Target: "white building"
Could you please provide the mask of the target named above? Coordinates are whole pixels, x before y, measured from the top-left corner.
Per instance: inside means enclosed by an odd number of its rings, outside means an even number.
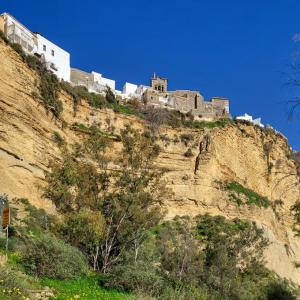
[[[123,87],[123,93],[124,97],[128,97],[127,98],[131,97],[136,94],[138,87],[136,84],[134,84],[126,82]]]
[[[18,21],[12,16],[7,13],[4,13],[0,15],[2,28],[1,29],[9,40],[14,43],[20,44],[24,50],[26,52],[32,54],[37,48],[37,39],[36,37],[31,31]]]
[[[126,99],[131,98],[136,98],[141,99],[142,96],[145,91],[150,88],[149,86],[139,85],[134,84],[126,82],[123,87],[122,96],[122,98]]]
[[[94,72],[89,73],[75,68],[71,68],[71,75],[70,79],[72,84],[75,86],[85,86],[90,92],[99,93],[100,93],[106,90],[107,86],[111,88],[114,92],[115,90],[115,80],[109,79],[102,76],[102,74],[92,71]]]
[[[70,70],[71,72],[70,63],[70,54],[47,39],[40,34],[36,32],[37,42],[37,49],[36,53],[38,53],[44,60],[48,69],[52,71],[58,78],[70,82]]]
[[[93,75],[93,81],[106,88],[107,86],[111,88],[113,90],[115,90],[115,80],[109,79],[102,76],[102,74],[98,73],[93,71],[91,74]]]
[[[239,116],[235,118],[238,120],[245,120],[250,122],[261,127],[265,127],[264,126],[261,122],[261,118],[252,119],[254,118],[252,116],[247,114],[246,112],[243,116]]]
[[[3,24],[3,28],[1,28],[6,36],[11,42],[20,44],[26,53],[33,55],[39,55],[46,64],[47,68],[57,75],[58,78],[66,81],[70,81],[70,54],[53,43],[41,35],[37,33],[32,32],[8,13],[4,13],[0,15],[0,24]]]

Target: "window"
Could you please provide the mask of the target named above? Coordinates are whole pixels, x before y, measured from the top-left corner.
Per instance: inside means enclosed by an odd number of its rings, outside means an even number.
[[[43,45],[43,51],[46,51],[46,45]]]
[[[51,53],[53,57],[54,55],[54,50],[51,50]]]
[[[195,97],[195,103],[194,104],[196,110],[197,108],[197,103],[198,105],[197,100],[197,94]]]

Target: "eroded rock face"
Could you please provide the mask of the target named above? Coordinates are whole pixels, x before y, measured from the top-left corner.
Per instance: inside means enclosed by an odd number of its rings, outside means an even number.
[[[240,124],[212,129],[182,129],[161,128],[158,134],[158,141],[163,150],[156,163],[166,170],[165,178],[174,195],[166,200],[167,218],[171,218],[177,215],[194,215],[206,213],[234,218],[248,219],[257,223],[263,229],[271,244],[265,253],[268,267],[276,271],[280,275],[300,284],[300,271],[295,266],[295,262],[300,262],[300,243],[292,231],[293,221],[290,208],[299,198],[299,178],[295,175],[297,171],[295,162],[289,158],[291,153],[286,138],[270,130],[266,131],[248,124]],[[57,132],[70,144],[81,140],[84,134],[76,131],[70,126],[62,129],[62,123],[54,118],[51,113],[47,113],[36,95],[39,77],[25,65],[13,50],[0,41],[0,187],[0,193],[7,193],[9,197],[28,198],[30,202],[51,212],[55,211],[51,202],[43,198],[41,188],[44,184],[44,171],[48,168],[50,160],[60,160],[60,150],[53,138],[53,133]],[[65,107],[62,116],[69,126],[76,122],[88,125],[96,124],[103,130],[118,133],[127,124],[143,129],[145,124],[137,118],[116,114],[112,111],[94,109],[82,102],[74,116],[72,99],[63,92],[60,97]],[[222,188],[222,183],[235,181],[269,199],[273,205],[265,209],[254,205],[238,205],[230,200],[227,189]],[[117,156],[121,143],[115,142],[112,151]],[[189,155],[185,155],[190,147]]]

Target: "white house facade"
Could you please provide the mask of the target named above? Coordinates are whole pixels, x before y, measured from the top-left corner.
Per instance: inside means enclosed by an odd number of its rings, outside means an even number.
[[[41,34],[35,33],[31,31],[12,16],[8,13],[4,13],[0,15],[0,24],[3,24],[3,31],[5,35],[11,42],[16,43],[21,45],[24,51],[28,54],[34,55],[37,54],[45,63],[48,69],[58,76],[58,78],[66,81],[70,81],[70,54],[42,36]]]
[[[261,118],[252,119],[254,118],[252,116],[247,114],[246,112],[244,115],[236,117],[237,120],[245,120],[252,123],[252,124],[257,125],[261,127],[265,127],[264,126],[261,122]]]
[[[47,39],[40,34],[36,32],[37,42],[37,53],[42,56],[46,64],[47,68],[53,72],[59,78],[69,82],[70,80],[70,70],[71,72],[70,63],[70,54]]]
[[[101,93],[105,91],[107,87],[107,86],[113,90],[114,92],[115,90],[115,80],[109,79],[102,76],[102,74],[92,71],[94,72],[89,73],[75,68],[71,68],[71,75],[70,80],[72,85],[77,86],[84,86],[91,92],[97,93]]]
[[[32,54],[36,49],[37,47],[37,41],[36,37],[31,31],[9,14],[4,12],[1,16],[3,24],[3,31],[6,36],[11,42],[16,43],[21,45],[25,52]]]
[[[102,76],[102,74],[98,73],[93,71],[92,73],[93,77],[93,81],[99,84],[100,85],[105,88],[108,86],[109,87],[113,90],[115,90],[115,80],[109,79]]]
[[[138,87],[136,84],[134,84],[126,82],[123,87],[123,93],[124,97],[129,97],[135,95],[137,91]]]

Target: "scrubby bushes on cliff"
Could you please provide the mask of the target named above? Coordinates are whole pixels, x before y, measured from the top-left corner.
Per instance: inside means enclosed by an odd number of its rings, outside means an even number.
[[[63,149],[63,160],[52,164],[52,172],[47,174],[46,179],[49,185],[46,189],[46,195],[53,200],[57,208],[65,217],[59,231],[61,237],[84,252],[89,258],[95,270],[101,271],[106,275],[102,280],[102,284],[108,287],[150,296],[160,299],[225,299],[268,299],[269,295],[290,294],[290,299],[294,299],[288,283],[283,284],[269,271],[263,265],[262,254],[267,244],[260,229],[250,222],[239,220],[228,221],[223,217],[199,216],[193,219],[185,218],[176,218],[172,221],[164,222],[161,204],[170,195],[161,179],[162,173],[154,167],[153,163],[159,152],[159,148],[154,143],[150,133],[141,133],[127,126],[121,133],[122,151],[117,160],[110,157],[110,140],[98,130],[90,131],[90,136],[85,140],[83,145],[75,145],[73,153]],[[119,167],[114,169],[110,167],[113,163]]]
[[[100,132],[96,130],[91,131],[91,135],[86,140],[83,145],[76,145],[73,154],[64,149],[63,162],[52,164],[52,172],[47,174],[46,178],[48,185],[44,194],[53,201],[60,212],[65,214],[76,213],[84,209],[92,210],[103,216],[103,237],[87,243],[92,244],[91,250],[87,245],[86,238],[79,239],[78,243],[84,245],[83,250],[97,262],[93,262],[94,267],[99,266],[104,273],[108,272],[112,265],[118,261],[122,252],[131,247],[138,247],[142,241],[145,232],[160,221],[162,214],[161,204],[167,195],[167,191],[161,178],[163,173],[154,167],[153,161],[159,153],[159,147],[153,143],[150,135],[139,132],[127,126],[121,133],[120,137],[123,147],[119,160],[113,160],[110,156],[110,140]],[[119,166],[118,170],[114,171],[107,165],[113,162]],[[67,216],[66,227],[72,230],[71,225],[75,220],[70,223]],[[96,226],[90,226],[91,230],[95,230]],[[65,235],[70,242],[66,229]]]
[[[45,234],[35,239],[30,239],[26,241],[26,250],[22,257],[22,263],[26,271],[30,274],[42,277],[65,279],[83,275],[87,272],[88,268],[86,260],[82,253],[77,249],[69,245],[49,234]]]
[[[111,275],[104,284],[109,287],[116,288],[125,291],[132,291],[147,294],[159,299],[254,299],[296,299],[288,283],[280,280],[263,266],[262,254],[266,244],[261,231],[253,224],[237,219],[229,222],[223,217],[215,217],[204,215],[192,220],[188,218],[176,218],[172,221],[161,224],[151,231],[135,256],[133,249],[123,254],[121,261],[111,269]]]
[[[255,206],[266,208],[270,206],[271,204],[270,200],[266,197],[264,197],[258,194],[252,190],[247,188],[236,182],[230,182],[226,184],[225,188],[230,192],[229,195],[230,200],[237,203],[239,206],[244,204],[251,205],[257,205]]]

